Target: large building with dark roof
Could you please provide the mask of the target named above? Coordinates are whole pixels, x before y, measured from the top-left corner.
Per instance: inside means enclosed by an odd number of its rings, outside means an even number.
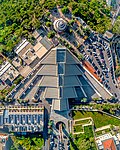
[[[52,110],[56,110],[60,111],[67,110],[69,109],[69,105],[68,102],[71,98],[79,101],[83,98],[85,98],[89,100],[95,97],[96,99],[96,97],[100,98],[102,93],[101,89],[97,88],[97,85],[101,86],[92,76],[92,80],[94,80],[95,85],[93,85],[92,81],[89,80],[85,74],[85,69],[84,71],[83,67],[79,61],[69,50],[64,47],[59,46],[50,50],[40,61],[37,65],[35,69],[18,85],[16,87],[8,96],[8,98],[25,100],[29,100],[29,103],[31,103],[35,100],[43,100],[41,101],[47,100],[51,103]],[[105,93],[105,97],[106,95],[110,96],[109,95],[106,90],[101,87],[104,91]]]

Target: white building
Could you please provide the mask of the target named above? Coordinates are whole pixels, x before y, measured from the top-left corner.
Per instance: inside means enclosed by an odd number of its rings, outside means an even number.
[[[57,32],[61,32],[65,31],[66,27],[67,27],[67,23],[61,18],[56,20],[55,19],[53,26],[54,24],[54,28]]]
[[[0,68],[0,90],[4,89],[6,86],[11,86],[13,81],[18,77],[19,73],[7,60],[5,63],[4,61]]]
[[[113,137],[110,133],[106,134],[100,136],[95,139],[99,150],[120,150],[120,141],[118,137],[114,135]]]

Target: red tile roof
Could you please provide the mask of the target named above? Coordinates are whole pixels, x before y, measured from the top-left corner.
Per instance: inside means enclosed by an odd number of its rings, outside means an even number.
[[[117,150],[113,139],[109,139],[104,141],[103,142],[104,150]]]
[[[91,64],[86,61],[83,61],[83,64],[86,69],[99,81],[102,82],[102,81],[96,73],[95,69],[90,65]]]

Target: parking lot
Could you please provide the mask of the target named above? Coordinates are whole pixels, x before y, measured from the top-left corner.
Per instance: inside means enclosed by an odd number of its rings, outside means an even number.
[[[95,70],[97,75],[100,77],[101,81],[101,82],[116,98],[120,100],[120,93],[118,87],[117,87],[115,78],[114,69],[112,53],[109,43],[102,38],[97,34],[92,33],[92,34],[84,43],[79,49],[79,50],[84,56],[85,60],[89,62]]]

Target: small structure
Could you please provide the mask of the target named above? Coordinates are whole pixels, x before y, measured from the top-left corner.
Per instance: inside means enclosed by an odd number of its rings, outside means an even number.
[[[103,36],[104,39],[108,41],[110,41],[113,37],[114,36],[111,32],[107,31],[106,31]]]
[[[120,0],[106,0],[107,5],[110,7],[110,6],[113,7],[114,11],[115,10],[119,7],[120,1]]]
[[[41,29],[37,30],[35,30],[32,35],[33,35],[34,38],[38,41],[42,39],[42,37],[46,36],[45,35],[43,30]]]
[[[34,60],[37,59],[37,55],[36,55],[32,45],[33,44],[29,43],[25,38],[18,46],[15,50],[16,54],[22,59],[23,59],[23,60],[27,65],[31,65],[29,64],[33,63]]]
[[[45,53],[53,47],[53,44],[48,40],[46,36],[44,36],[42,31],[39,31],[39,33],[36,29],[33,33],[33,37],[34,36],[36,40],[36,44],[34,46],[29,42],[25,39],[21,39],[23,40],[16,46],[15,51],[15,53],[18,55],[13,59],[12,63],[19,71],[22,76],[25,77],[26,77],[39,62],[42,57],[43,57]]]
[[[109,139],[104,141],[103,140],[103,145],[105,150],[109,149],[114,150],[116,150],[116,147],[113,139]]]
[[[0,90],[1,90],[8,86],[11,86],[14,80],[18,77],[19,73],[8,61],[7,61],[3,63],[0,68]]]
[[[3,109],[1,105],[0,107],[0,128],[2,128],[3,124],[3,119],[4,107]]]
[[[120,149],[120,143],[118,137],[114,135],[113,137],[110,133],[107,134],[105,134],[100,136],[95,139],[99,150],[117,150],[119,146]]]
[[[3,133],[0,133],[0,150],[6,150],[7,149],[6,144],[6,143],[8,139],[8,135]]]
[[[66,27],[67,27],[67,23],[61,18],[57,20],[55,20],[53,26],[54,24],[54,28],[57,32],[61,32],[65,31]]]

